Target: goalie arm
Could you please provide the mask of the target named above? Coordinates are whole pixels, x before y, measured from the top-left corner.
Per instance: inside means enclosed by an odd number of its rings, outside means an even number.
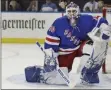
[[[99,16],[98,16],[94,18],[93,17],[92,26],[92,27],[89,32],[88,35],[93,41],[100,41],[100,42],[105,40],[105,41],[109,40],[109,38],[111,34],[111,27],[109,24],[108,26],[108,21],[105,19]]]
[[[102,49],[106,47],[105,45],[103,48],[104,43],[105,44],[107,45],[110,39],[111,33],[111,26],[104,23],[102,23],[99,28],[97,27],[95,27],[92,31],[88,33],[88,35],[90,38],[91,40],[92,38],[93,44],[93,48],[96,50],[100,49],[98,48]],[[102,46],[102,44],[103,44],[103,45]],[[100,46],[101,46],[101,47],[100,48]]]

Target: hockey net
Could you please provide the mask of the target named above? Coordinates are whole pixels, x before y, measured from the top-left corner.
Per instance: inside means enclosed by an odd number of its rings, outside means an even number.
[[[110,61],[111,57],[111,54],[108,53],[111,53],[111,51],[108,50],[108,52],[105,62],[102,67],[102,71],[104,74],[111,73],[111,59]],[[103,14],[102,12],[103,17],[107,19],[108,23],[111,25],[111,7],[104,7],[103,10]],[[111,48],[111,38],[110,41],[109,45]]]

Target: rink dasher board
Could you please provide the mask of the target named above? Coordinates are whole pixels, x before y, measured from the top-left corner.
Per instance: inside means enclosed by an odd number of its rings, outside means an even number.
[[[26,44],[35,43],[37,41],[42,44],[43,44],[45,40],[44,40],[46,36],[46,33],[50,26],[51,26],[55,19],[64,15],[66,14],[62,13],[46,13],[24,12],[3,12],[1,13],[2,15],[2,43],[21,43]],[[102,13],[81,13],[83,14],[87,14],[91,15],[95,17],[96,16],[102,16]],[[108,22],[111,23],[111,19],[108,19]],[[110,18],[110,15],[107,15],[107,18]],[[46,17],[50,17],[50,19],[48,18]],[[111,43],[110,44],[111,46]]]

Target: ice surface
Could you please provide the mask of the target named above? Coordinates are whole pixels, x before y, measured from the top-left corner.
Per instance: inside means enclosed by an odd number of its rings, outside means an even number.
[[[67,86],[63,85],[49,85],[34,83],[28,83],[25,81],[24,70],[25,67],[35,65],[43,65],[44,54],[42,52],[36,45],[37,44],[3,44],[2,47],[2,89],[71,89]],[[89,89],[87,88],[96,89],[94,88],[99,89],[103,88],[106,89],[111,89],[111,74],[104,75],[100,72],[99,76],[100,74],[100,80],[101,80],[100,84],[91,86],[84,86],[80,84],[79,83],[79,74],[76,73],[77,68],[75,67],[77,67],[77,63],[80,63],[77,61],[75,65],[74,63],[73,69],[70,74],[70,80],[73,82],[77,82],[77,85],[73,88],[77,89],[78,88],[82,89],[85,88]],[[111,58],[111,54],[109,51],[108,53],[108,59],[110,59]]]

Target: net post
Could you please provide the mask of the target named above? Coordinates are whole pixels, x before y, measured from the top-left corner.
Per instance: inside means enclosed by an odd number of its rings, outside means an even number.
[[[106,60],[105,60],[102,66],[102,73],[105,74],[106,74]],[[104,6],[102,12],[102,17],[106,19],[106,8]]]

